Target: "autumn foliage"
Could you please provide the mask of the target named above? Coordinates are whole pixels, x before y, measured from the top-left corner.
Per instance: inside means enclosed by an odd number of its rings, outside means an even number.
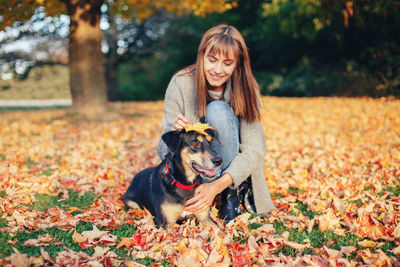
[[[0,125],[0,214],[0,234],[4,244],[0,249],[2,256],[1,265],[87,265],[100,264],[110,266],[161,263],[182,266],[207,266],[218,264],[222,266],[274,265],[303,266],[354,266],[360,264],[387,266],[399,264],[400,250],[400,189],[400,101],[384,99],[358,99],[324,98],[302,99],[262,98],[262,113],[267,145],[265,160],[265,175],[277,209],[270,214],[256,216],[245,213],[225,226],[219,234],[198,225],[191,219],[164,230],[156,228],[152,217],[144,211],[128,209],[123,206],[121,197],[136,172],[159,163],[156,149],[161,132],[162,102],[152,102],[113,104],[112,108],[122,115],[121,119],[108,122],[90,121],[69,115],[63,110],[19,111],[2,111]],[[83,197],[89,194],[96,196],[87,206],[61,205],[73,198],[73,193]],[[53,197],[55,201],[40,209],[37,204],[43,196]],[[39,247],[38,251],[28,255],[22,251],[26,247]],[[17,240],[26,233],[38,233],[34,238]],[[51,252],[50,247],[58,247],[57,253]]]
[[[109,5],[115,13],[120,14],[127,18],[131,18],[133,13],[138,19],[144,19],[154,14],[155,10],[162,8],[172,13],[183,15],[193,12],[196,16],[205,16],[208,14],[215,12],[223,12],[237,6],[237,2],[236,0],[228,2],[224,0],[211,1],[197,0],[178,1],[158,0],[154,1],[144,0],[126,0],[122,1],[98,1]],[[67,12],[65,5],[71,2],[78,2],[80,1],[58,0],[35,0],[31,1],[9,0],[0,5],[0,9],[2,15],[2,19],[0,22],[0,29],[4,29],[6,26],[10,26],[15,22],[26,22],[33,16],[36,8],[44,7],[47,15],[52,16],[56,16]]]

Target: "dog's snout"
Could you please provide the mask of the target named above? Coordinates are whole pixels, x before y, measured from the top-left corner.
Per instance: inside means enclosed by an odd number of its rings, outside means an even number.
[[[215,157],[211,159],[212,163],[217,167],[221,165],[222,163],[222,159],[219,155],[218,157]]]

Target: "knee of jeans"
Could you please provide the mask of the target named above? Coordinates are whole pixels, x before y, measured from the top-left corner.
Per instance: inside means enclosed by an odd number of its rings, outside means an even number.
[[[230,110],[230,105],[224,101],[220,100],[216,100],[211,102],[207,105],[207,112],[212,112],[210,113],[218,112],[222,112],[228,110]]]
[[[229,104],[228,104],[224,101],[213,101],[207,105],[207,111],[206,120],[217,120],[221,119],[224,120],[228,117],[230,116],[234,116],[233,112]]]

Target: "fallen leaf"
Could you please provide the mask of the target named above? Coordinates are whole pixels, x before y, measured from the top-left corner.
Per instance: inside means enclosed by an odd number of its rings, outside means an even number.
[[[378,243],[370,240],[362,240],[364,241],[359,241],[358,244],[363,247],[375,247],[377,244]]]
[[[72,236],[73,241],[76,243],[80,243],[85,241],[86,239],[85,237],[80,234],[75,230],[74,231],[74,232]]]
[[[341,252],[347,256],[349,255],[353,252],[357,250],[357,248],[353,246],[342,246],[340,249]]]
[[[297,250],[303,250],[310,247],[310,245],[308,244],[300,244],[296,242],[292,241],[285,241],[284,244],[288,245],[288,246]]]
[[[127,247],[127,248],[131,246],[136,244],[136,241],[134,239],[125,237],[121,237],[121,242],[115,247],[119,248],[123,246]]]

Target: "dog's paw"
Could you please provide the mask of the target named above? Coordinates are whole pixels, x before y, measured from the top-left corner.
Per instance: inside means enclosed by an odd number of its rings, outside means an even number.
[[[125,205],[133,209],[140,209],[140,206],[135,202],[131,200],[127,200],[123,203],[125,203]]]

